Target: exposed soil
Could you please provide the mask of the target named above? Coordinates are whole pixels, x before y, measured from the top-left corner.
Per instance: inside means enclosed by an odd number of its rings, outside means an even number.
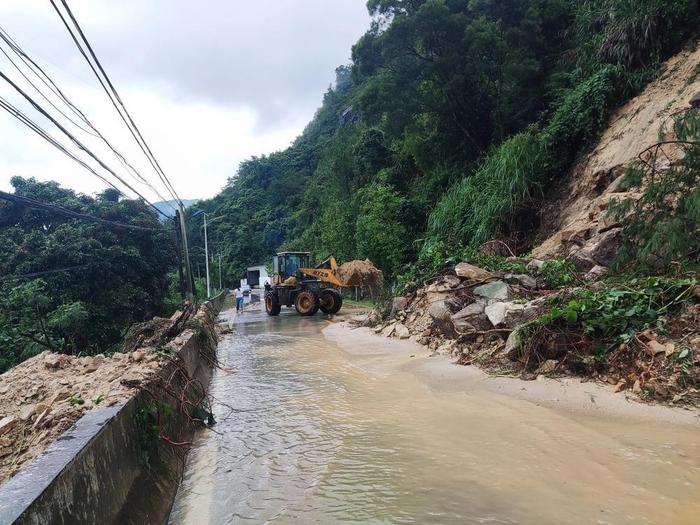
[[[539,237],[543,240],[531,253],[536,258],[550,258],[570,255],[572,251],[583,251],[587,256],[605,235],[620,225],[607,216],[608,205],[612,199],[635,198],[636,194],[625,189],[621,183],[627,168],[647,148],[657,143],[661,131],[670,132],[673,114],[689,106],[691,98],[700,92],[700,45],[696,42],[693,46],[670,59],[663,65],[660,77],[637,96],[617,110],[610,119],[610,124],[595,148],[576,164],[569,175],[556,190],[552,191],[543,207]],[[662,150],[657,167],[662,171],[679,157],[680,149],[670,144]],[[594,261],[607,267],[609,261]]]
[[[130,398],[147,385],[161,383],[158,373],[175,360],[177,352],[184,342],[183,336],[175,333],[187,328],[198,332],[204,324],[213,324],[213,315],[203,307],[192,317],[192,308],[185,308],[183,312],[178,312],[170,319],[155,319],[134,328],[124,344],[124,348],[135,350],[106,357],[102,355],[79,357],[45,352],[22,363],[0,376],[0,483],[4,483],[21,469],[22,465],[41,454],[47,446],[55,440],[89,410],[111,406]],[[157,342],[157,347],[144,345]]]

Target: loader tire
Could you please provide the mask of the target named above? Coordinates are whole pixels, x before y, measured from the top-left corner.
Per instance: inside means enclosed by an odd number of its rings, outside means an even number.
[[[343,301],[341,294],[337,291],[329,288],[330,289],[325,289],[321,292],[321,296],[319,302],[321,311],[325,314],[335,315],[341,309]]]
[[[302,316],[312,316],[316,314],[319,308],[319,300],[313,292],[309,290],[302,290],[296,295],[295,304],[295,310]]]
[[[266,311],[269,316],[277,316],[280,314],[281,308],[278,297],[274,293],[270,291],[265,294],[265,307]]]

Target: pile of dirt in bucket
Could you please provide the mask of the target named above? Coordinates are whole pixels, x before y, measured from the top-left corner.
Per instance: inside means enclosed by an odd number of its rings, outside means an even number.
[[[369,287],[375,288],[381,286],[383,282],[383,273],[368,259],[364,260],[356,260],[350,261],[342,265],[338,268],[339,280],[346,286]]]

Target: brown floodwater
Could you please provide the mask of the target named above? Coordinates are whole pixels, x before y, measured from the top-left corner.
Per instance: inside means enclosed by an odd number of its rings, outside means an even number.
[[[386,340],[375,337],[328,337],[321,331],[331,323],[319,315],[309,319],[286,311],[278,318],[269,318],[261,311],[248,311],[238,317],[229,311],[222,314],[235,330],[219,342],[219,361],[234,372],[217,371],[211,385],[212,396],[226,404],[216,405],[217,424],[209,431],[200,431],[193,446],[170,520],[172,524],[550,524],[700,524],[700,427],[652,417],[622,417],[613,411],[597,415],[493,391],[490,379],[461,383],[448,374],[421,371],[421,364],[451,366],[412,352],[411,346],[387,347]],[[528,384],[510,380],[512,385]]]

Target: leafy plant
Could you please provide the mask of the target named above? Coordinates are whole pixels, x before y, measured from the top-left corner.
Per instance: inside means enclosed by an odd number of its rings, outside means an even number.
[[[566,299],[529,325],[528,330],[531,335],[542,328],[560,329],[575,333],[581,333],[598,343],[602,350],[610,349],[620,342],[628,342],[633,334],[647,328],[661,326],[666,316],[672,313],[683,304],[692,301],[692,292],[698,281],[694,279],[676,279],[655,277],[620,282],[609,287],[596,289],[576,289]]]
[[[649,159],[632,166],[627,172],[625,183],[628,188],[640,188],[644,191],[639,199],[613,202],[609,213],[619,219],[624,219],[623,237],[625,242],[619,253],[617,262],[619,266],[649,267],[664,268],[673,263],[696,264],[700,261],[700,112],[692,110],[676,117],[674,125],[674,139],[670,140],[681,150],[681,160],[673,164],[666,170],[659,170],[656,157],[662,154],[660,150],[665,147],[663,142],[649,150]]]
[[[72,406],[77,406],[84,405],[85,401],[82,397],[82,396],[78,394],[79,395],[74,395],[69,398],[69,404]]]
[[[545,263],[540,270],[540,275],[549,288],[561,288],[573,285],[577,282],[575,275],[575,268],[571,262],[564,260],[550,260],[545,262]]]

